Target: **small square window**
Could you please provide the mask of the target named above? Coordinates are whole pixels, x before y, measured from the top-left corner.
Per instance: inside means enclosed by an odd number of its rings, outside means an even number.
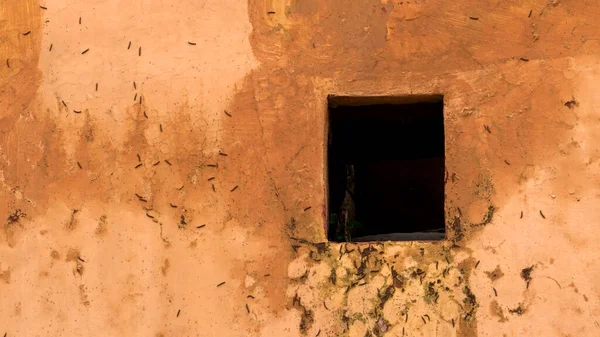
[[[328,100],[329,108],[328,161],[327,165],[328,187],[328,240],[337,242],[358,241],[381,241],[442,240],[445,236],[444,193],[445,149],[443,115],[443,96],[430,96],[382,97],[350,97],[330,96]]]

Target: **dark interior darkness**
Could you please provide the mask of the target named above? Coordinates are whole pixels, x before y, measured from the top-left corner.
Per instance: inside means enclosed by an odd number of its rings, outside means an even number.
[[[328,158],[329,206],[329,225],[328,236],[330,241],[357,241],[361,237],[395,233],[435,232],[444,234],[445,230],[444,213],[444,183],[445,163],[443,113],[443,101],[441,97],[432,102],[401,104],[379,104],[352,106],[335,105],[330,104]],[[349,173],[349,167],[353,167],[353,175]],[[343,216],[349,212],[353,216]],[[393,236],[385,236],[394,241]]]

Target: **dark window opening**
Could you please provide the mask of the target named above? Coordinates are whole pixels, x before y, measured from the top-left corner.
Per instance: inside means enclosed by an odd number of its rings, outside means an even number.
[[[341,97],[331,96],[329,102],[328,168],[329,207],[328,240],[337,242],[354,241],[375,241],[440,240],[445,237],[444,195],[445,151],[442,96],[372,97]]]

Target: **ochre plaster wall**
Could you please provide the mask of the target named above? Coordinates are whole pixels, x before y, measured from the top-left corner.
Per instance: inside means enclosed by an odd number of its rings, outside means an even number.
[[[0,336],[166,336],[600,336],[599,202],[600,86],[600,5],[595,1],[352,0],[82,1],[55,0],[44,3],[28,0],[10,0],[0,3],[0,205]],[[445,95],[447,241],[436,243],[324,244],[325,195],[324,142],[327,101],[327,95]]]

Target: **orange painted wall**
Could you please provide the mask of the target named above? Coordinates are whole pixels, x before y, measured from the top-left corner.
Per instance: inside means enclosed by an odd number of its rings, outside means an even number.
[[[0,335],[13,336],[520,336],[600,336],[599,209],[599,164],[600,4],[582,1],[393,1],[389,0],[261,1],[126,1],[104,0],[46,2],[8,0],[0,8],[0,100]],[[444,94],[447,161],[446,214],[449,239],[439,243],[326,244],[323,229],[325,211],[324,140],[328,95],[389,95]]]

